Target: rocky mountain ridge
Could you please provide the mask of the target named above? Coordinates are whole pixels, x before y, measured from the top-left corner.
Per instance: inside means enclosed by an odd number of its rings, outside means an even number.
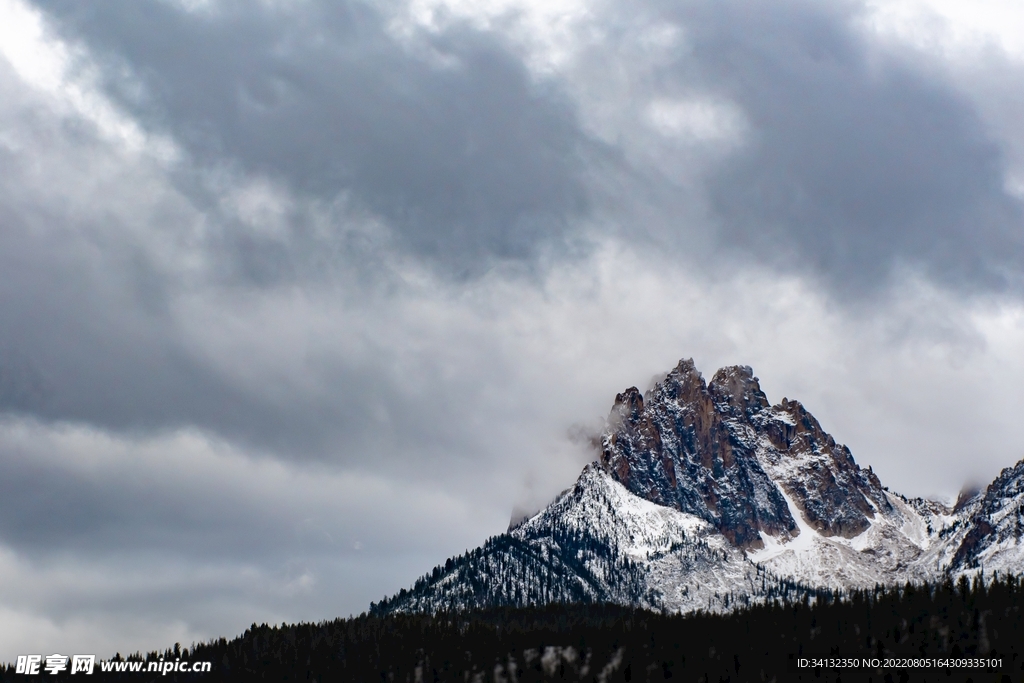
[[[907,498],[886,489],[871,470],[859,467],[848,448],[837,442],[799,402],[786,399],[771,406],[749,366],[721,368],[707,384],[691,360],[683,360],[644,396],[634,387],[616,396],[596,462],[585,468],[575,485],[546,508],[475,550],[446,562],[409,589],[371,608],[377,612],[412,611],[557,602],[612,602],[676,611],[718,611],[775,597],[882,584],[934,581],[987,571],[1024,573],[1024,461],[1003,471],[987,489],[960,500],[953,510],[933,501]]]

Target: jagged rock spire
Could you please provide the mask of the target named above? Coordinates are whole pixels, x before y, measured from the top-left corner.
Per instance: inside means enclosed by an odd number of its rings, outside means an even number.
[[[706,519],[733,543],[742,548],[761,548],[763,534],[784,539],[799,533],[794,511],[823,535],[853,536],[866,529],[877,509],[890,508],[877,477],[857,466],[847,448],[838,444],[797,401],[785,401],[772,408],[750,366],[728,366],[717,371],[708,386],[691,359],[684,359],[643,397],[634,387],[617,396],[602,444],[601,464],[621,483],[638,496]]]

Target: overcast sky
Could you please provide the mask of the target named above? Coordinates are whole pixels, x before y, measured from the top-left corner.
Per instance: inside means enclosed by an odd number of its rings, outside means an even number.
[[[1016,2],[644,0],[94,0],[0,0],[0,661],[28,653],[122,653],[239,634],[252,622],[319,620],[358,613],[451,556],[504,531],[513,507],[539,507],[575,480],[615,395],[693,357],[707,379],[723,364],[752,365],[772,403],[795,397],[889,487],[909,495],[951,497],[968,481],[985,483],[1024,454],[1024,14]]]

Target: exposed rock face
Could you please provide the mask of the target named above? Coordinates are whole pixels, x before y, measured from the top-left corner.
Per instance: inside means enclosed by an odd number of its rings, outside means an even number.
[[[961,509],[969,515],[967,525],[968,529],[952,560],[952,567],[964,569],[986,566],[990,570],[1018,572],[1024,571],[1024,548],[1020,545],[1024,534],[1024,460],[1014,467],[1004,469],[996,479],[988,486],[983,495],[977,495],[962,504]]]
[[[706,519],[739,548],[762,548],[762,534],[785,538],[800,533],[789,500],[821,535],[852,537],[866,530],[877,510],[892,510],[875,475],[858,467],[846,447],[838,444],[798,402],[786,400],[771,407],[750,367],[734,366],[720,369],[707,386],[691,360],[684,360],[643,398],[634,387],[616,397],[601,453],[601,463],[625,487],[641,497]]]
[[[784,399],[781,403],[757,416],[753,422],[760,425],[769,443],[760,453],[762,461],[773,478],[793,500],[809,524],[822,535],[852,538],[866,530],[877,512],[890,513],[894,510],[874,472],[859,467],[846,446],[838,444],[823,430],[818,422],[799,402]]]

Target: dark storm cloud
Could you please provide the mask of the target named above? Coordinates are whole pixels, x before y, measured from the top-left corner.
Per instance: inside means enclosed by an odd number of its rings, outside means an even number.
[[[426,402],[418,390],[405,389],[388,369],[386,357],[352,362],[341,358],[297,366],[292,377],[275,377],[272,369],[265,375],[254,350],[242,348],[234,356],[241,361],[252,352],[252,372],[240,377],[224,371],[219,362],[181,340],[183,330],[170,317],[146,315],[131,298],[132,284],[104,273],[54,262],[62,246],[18,243],[8,239],[0,256],[0,267],[7,277],[0,288],[0,406],[4,413],[35,416],[45,420],[83,422],[119,432],[157,432],[191,426],[212,431],[252,447],[257,453],[268,449],[282,455],[357,461],[380,448],[402,452],[420,443],[427,432],[431,447],[461,452],[464,440],[444,417],[452,406]],[[311,393],[305,385],[312,376],[328,388]],[[393,431],[382,428],[390,419],[401,419],[403,429]],[[117,259],[105,259],[96,269],[118,268]],[[301,351],[282,347],[282,356]]]
[[[541,245],[566,238],[594,205],[616,216],[627,239],[665,241],[653,225],[672,223],[670,239],[682,253],[691,253],[711,230],[728,253],[823,278],[834,292],[849,297],[886,286],[894,270],[907,265],[949,285],[1000,289],[1019,283],[1024,217],[1019,200],[1005,194],[1003,149],[948,73],[917,53],[883,44],[861,27],[865,10],[857,3],[647,3],[598,15],[608,37],[595,48],[607,70],[586,75],[598,91],[609,72],[622,71],[630,81],[628,99],[712,95],[738,104],[749,126],[742,145],[726,157],[690,155],[685,162],[702,181],[700,193],[684,200],[647,184],[653,169],[611,170],[614,157],[580,130],[571,105],[553,76],[539,83],[501,36],[456,22],[436,33],[417,31],[403,44],[384,28],[389,17],[361,3],[306,3],[296,6],[226,2],[192,13],[166,3],[82,2],[38,1],[67,36],[87,43],[106,70],[107,91],[151,128],[168,131],[206,166],[229,165],[284,181],[301,192],[328,200],[343,191],[384,218],[402,247],[441,262],[455,275],[482,273],[495,258],[530,258]],[[260,240],[242,230],[224,231],[222,267],[259,284],[290,278],[304,266],[301,229],[287,242]],[[618,53],[627,36],[642,20],[673,21],[686,35],[677,57],[649,72]],[[598,188],[628,186],[630,174],[642,178],[632,195],[651,205],[625,211]],[[679,202],[708,206],[707,223],[677,216],[693,214]]]
[[[1020,284],[1024,243],[1024,215],[1020,202],[1004,192],[1005,161],[1001,147],[972,104],[939,66],[906,49],[879,44],[860,25],[864,9],[853,3],[815,3],[798,1],[769,3],[712,2],[661,6],[665,16],[673,16],[686,30],[688,53],[661,73],[661,81],[681,90],[692,88],[726,97],[740,106],[750,124],[746,144],[708,176],[709,201],[725,242],[775,266],[818,273],[841,295],[854,295],[884,285],[896,266],[916,267],[947,286],[988,289]]]
[[[352,510],[323,496],[325,486],[317,486],[315,475],[291,472],[273,463],[248,463],[220,444],[179,437],[119,443],[82,430],[65,429],[62,437],[54,438],[40,424],[0,422],[6,441],[0,445],[0,542],[38,556],[61,549],[99,558],[130,543],[133,553],[173,551],[176,556],[207,560],[244,557],[281,557],[319,551],[327,538],[335,553],[342,551],[354,525],[345,515]],[[46,445],[26,443],[10,436],[20,430],[31,432]],[[388,524],[377,520],[363,520],[362,534]],[[334,479],[335,497],[347,491],[341,478]],[[301,482],[302,490],[280,489],[281,482]],[[313,525],[302,522],[306,516],[330,518]],[[377,546],[389,546],[387,539]]]
[[[227,164],[284,181],[298,191],[329,200],[345,190],[388,221],[406,248],[440,261],[457,274],[481,272],[490,260],[532,256],[539,242],[560,238],[571,219],[586,212],[586,199],[579,172],[583,142],[568,102],[552,86],[533,82],[520,59],[503,47],[500,36],[457,26],[433,36],[418,35],[411,46],[402,45],[384,29],[388,18],[359,2],[308,2],[298,5],[223,1],[208,12],[189,13],[168,3],[112,1],[85,4],[56,0],[37,3],[72,40],[83,40],[107,69],[108,92],[152,128],[167,130],[202,164]],[[264,251],[261,279],[273,278],[275,254]]]
[[[87,131],[73,131],[13,85],[11,74],[0,64],[0,92],[4,119],[25,124],[11,127],[20,147],[31,154],[0,147],[0,320],[0,413],[90,424],[117,432],[157,432],[192,426],[221,434],[260,451],[351,458],[374,448],[367,441],[383,415],[407,414],[411,430],[385,436],[390,448],[400,449],[421,439],[413,434],[431,430],[439,447],[452,447],[460,438],[443,430],[444,421],[433,410],[414,410],[421,398],[388,381],[387,356],[355,360],[328,355],[297,364],[288,363],[299,351],[283,347],[276,352],[294,370],[266,375],[260,362],[248,338],[231,355],[243,370],[225,368],[225,356],[212,353],[209,346],[220,338],[222,324],[240,312],[227,303],[215,304],[216,287],[189,288],[178,261],[176,234],[187,233],[202,216],[164,185],[152,167],[141,161],[126,162]],[[182,297],[202,300],[208,320],[197,324],[178,315]],[[308,391],[309,376],[329,386],[322,392]],[[302,318],[285,316],[284,326],[304,326]],[[356,309],[350,323],[354,328],[367,324]],[[256,322],[243,335],[266,335]],[[301,331],[294,343],[306,348]],[[189,339],[201,326],[200,339]]]
[[[490,258],[529,257],[544,240],[561,238],[587,208],[586,195],[632,173],[651,179],[651,169],[620,170],[585,188],[582,168],[594,149],[552,78],[539,84],[500,36],[455,24],[436,33],[416,32],[403,44],[384,28],[389,18],[359,3],[217,3],[209,11],[189,12],[169,4],[113,1],[84,4],[53,0],[37,3],[66,36],[86,42],[101,67],[106,91],[153,130],[170,132],[200,166],[279,179],[302,195],[330,202],[341,193],[382,216],[403,247],[442,261],[457,273],[482,272]],[[1001,152],[971,106],[938,69],[873,42],[856,27],[857,6],[782,2],[764,6],[719,3],[647,4],[624,20],[610,14],[602,59],[625,70],[639,107],[651,99],[711,94],[738,104],[750,127],[741,146],[727,155],[692,156],[722,244],[777,267],[822,275],[837,292],[860,292],[880,285],[898,264],[918,265],[944,281],[1001,287],[1000,275],[1020,275],[1020,206],[1003,192]],[[47,419],[81,421],[118,431],[172,429],[193,424],[262,450],[353,459],[384,451],[397,461],[422,461],[420,443],[459,459],[487,437],[461,432],[448,415],[470,409],[481,384],[500,380],[502,371],[480,362],[487,379],[444,380],[445,369],[426,363],[415,366],[433,389],[413,389],[395,368],[389,334],[410,334],[380,309],[398,305],[373,282],[345,281],[345,300],[377,302],[336,307],[371,342],[360,357],[326,353],[297,365],[288,358],[305,355],[316,326],[280,315],[273,324],[300,329],[267,369],[255,354],[243,375],[223,366],[234,359],[205,347],[217,341],[190,328],[210,326],[171,312],[182,296],[179,273],[154,264],[153,250],[134,243],[135,227],[104,210],[101,191],[89,216],[54,203],[29,201],[15,180],[26,172],[6,155],[0,163],[12,165],[3,186],[0,309],[7,324],[0,333],[0,409]],[[194,222],[214,223],[202,249],[214,272],[242,274],[244,284],[279,282],[337,245],[304,236],[301,210],[285,217],[292,232],[262,237],[217,207],[217,187],[178,180],[188,196],[134,218],[149,232],[175,232]],[[653,183],[641,211],[615,206],[625,238],[644,244],[659,223],[671,225],[668,243],[715,266],[736,263],[695,247],[694,235],[711,229],[695,220],[675,221],[677,205]],[[638,20],[674,21],[686,35],[674,59],[647,68],[618,55],[619,44]],[[215,276],[185,293],[211,310],[235,305]],[[144,197],[151,191],[128,180],[107,190]],[[326,266],[354,272],[367,265],[349,255]],[[263,333],[255,314],[230,334]],[[470,342],[438,335],[434,351]],[[611,154],[587,169],[595,177],[609,170]],[[102,222],[113,225],[102,239],[85,238]],[[67,137],[89,155],[88,134]],[[564,75],[603,81],[605,72]],[[38,140],[59,139],[68,132],[42,132]],[[66,233],[47,233],[48,225],[65,225]],[[331,225],[344,233],[345,215]]]
[[[228,500],[212,494],[213,481],[204,489],[193,486],[179,492],[150,464],[136,462],[134,471],[117,473],[112,468],[101,477],[53,466],[37,457],[32,459],[11,452],[8,446],[0,459],[0,537],[6,545],[34,553],[59,548],[87,555],[108,553],[124,547],[127,538],[136,552],[177,547],[176,554],[211,558],[250,554],[271,547],[282,553],[294,552],[288,527],[293,521],[261,511],[256,501]]]
[[[0,331],[0,411],[49,419],[83,421],[116,430],[155,429],[193,424],[238,425],[249,420],[279,427],[280,417],[258,398],[238,391],[184,349],[169,317],[140,304],[139,283],[133,280],[134,259],[131,245],[107,246],[102,258],[95,258],[95,245],[62,232],[50,235],[40,223],[57,222],[65,228],[88,230],[74,216],[43,210],[42,215],[26,216],[8,210],[14,201],[0,203],[3,248],[0,252],[0,314],[5,322]]]
[[[189,625],[205,633],[232,632],[255,620],[333,617],[362,609],[382,592],[381,585],[403,585],[443,557],[452,532],[468,539],[446,550],[450,553],[474,542],[480,531],[465,523],[465,510],[443,498],[368,477],[352,477],[328,470],[303,471],[267,461],[256,462],[222,442],[210,442],[194,434],[154,439],[112,439],[95,430],[73,428],[53,429],[36,421],[0,420],[0,563],[6,579],[0,593],[7,620],[41,612],[61,624],[69,620],[114,621],[98,628],[118,630],[118,622],[179,620],[184,612]],[[400,507],[414,502],[424,510],[410,521]],[[109,647],[123,649],[134,637],[123,632]],[[3,645],[5,658],[12,647],[9,620]]]

